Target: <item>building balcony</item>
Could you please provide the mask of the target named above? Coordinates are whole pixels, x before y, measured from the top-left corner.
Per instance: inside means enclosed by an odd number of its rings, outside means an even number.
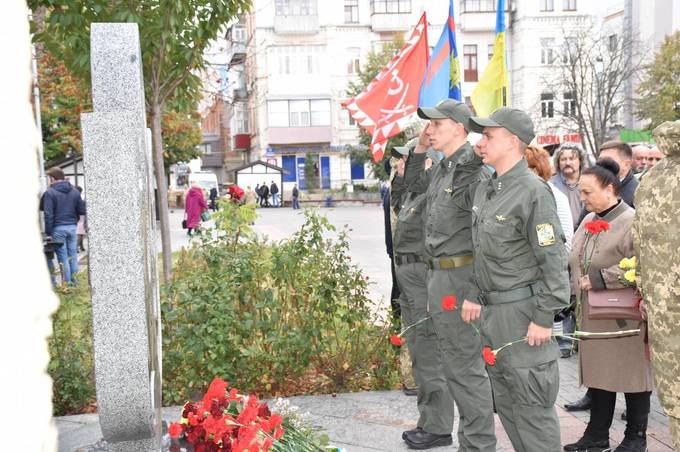
[[[410,25],[409,21],[410,15],[402,13],[375,13],[371,15],[371,23],[372,31],[377,32],[400,31],[405,31],[409,29]]]
[[[471,32],[477,32],[484,31],[495,32],[496,18],[496,11],[467,11],[460,14],[457,25],[461,30]],[[510,15],[506,10],[505,17],[506,28],[510,21]]]
[[[274,26],[275,33],[280,34],[295,34],[299,35],[304,34],[317,34],[320,30],[319,18],[317,14],[312,15],[275,15]]]
[[[246,57],[246,46],[244,42],[231,42],[228,51],[227,49],[228,59],[229,65],[234,66],[234,65],[243,64]]]
[[[249,149],[251,146],[251,139],[250,134],[244,133],[240,134],[235,134],[233,137],[233,144],[232,149],[241,151]]]
[[[293,144],[316,143],[327,143],[331,141],[332,132],[330,126],[312,126],[308,127],[268,127],[268,142],[271,144]]]

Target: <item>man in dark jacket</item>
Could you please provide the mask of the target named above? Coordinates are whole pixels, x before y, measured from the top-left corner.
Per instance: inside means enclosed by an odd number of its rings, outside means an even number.
[[[270,192],[272,199],[272,206],[275,207],[280,207],[279,189],[277,185],[273,180],[270,187]]]
[[[73,277],[78,271],[77,244],[77,225],[80,215],[86,215],[85,204],[78,191],[65,179],[63,170],[55,167],[47,171],[51,187],[43,194],[42,204],[44,212],[45,228],[45,234],[56,241],[65,243],[56,250],[58,261],[63,267],[64,283],[75,282]]]
[[[263,183],[260,194],[261,196],[261,204],[259,204],[263,207],[270,207],[270,204],[268,199],[269,197],[270,192],[269,191],[269,187],[265,184],[267,183]]]

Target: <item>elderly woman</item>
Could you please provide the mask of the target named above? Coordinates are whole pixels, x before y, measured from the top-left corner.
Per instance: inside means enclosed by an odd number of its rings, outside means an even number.
[[[583,295],[580,323],[582,330],[590,332],[611,332],[638,328],[638,322],[619,320],[594,320],[589,318],[589,307],[586,295],[591,291],[623,288],[621,278],[623,273],[618,264],[624,258],[633,257],[634,251],[631,229],[635,211],[619,198],[620,181],[617,176],[619,169],[617,162],[604,158],[594,166],[583,171],[579,182],[580,196],[587,210],[591,212],[576,231],[569,260],[573,287]],[[647,357],[644,330],[638,335],[621,338],[583,340],[580,345],[580,383],[591,389],[592,402],[589,422],[582,438],[575,443],[564,446],[565,451],[592,451],[609,450],[609,434],[614,412],[617,392],[625,393],[627,413],[627,424],[623,441],[614,452],[646,452],[646,433],[652,387],[651,366]],[[595,239],[587,240],[586,224],[594,220],[604,220],[610,228]],[[589,265],[584,265],[589,260]]]

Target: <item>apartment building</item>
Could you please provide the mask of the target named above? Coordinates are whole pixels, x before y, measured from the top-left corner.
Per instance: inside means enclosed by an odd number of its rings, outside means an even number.
[[[227,42],[230,116],[233,149],[244,153],[249,161],[261,159],[285,169],[284,184],[287,191],[294,184],[306,189],[305,162],[313,158],[319,188],[339,188],[346,184],[371,182],[370,166],[353,163],[347,155],[348,146],[358,144],[358,127],[340,105],[347,96],[346,89],[368,57],[369,52],[379,50],[399,33],[408,35],[424,10],[428,18],[428,39],[431,48],[436,44],[448,11],[448,3],[442,0],[255,0],[251,11],[229,29]],[[621,0],[506,0],[507,56],[510,85],[508,96],[509,105],[528,110],[536,122],[537,143],[550,147],[566,141],[581,141],[578,131],[568,126],[563,117],[566,109],[574,109],[573,93],[557,91],[547,80],[561,62],[569,31],[585,27],[592,23],[602,23],[606,15]],[[454,5],[463,95],[467,103],[492,54],[495,35],[496,0],[455,0]]]

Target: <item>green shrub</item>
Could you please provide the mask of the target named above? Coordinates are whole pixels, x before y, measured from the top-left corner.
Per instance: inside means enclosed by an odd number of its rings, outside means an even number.
[[[80,413],[92,407],[95,400],[95,390],[92,333],[92,314],[87,272],[78,273],[80,284],[78,288],[56,288],[61,304],[53,317],[53,334],[49,341],[50,360],[48,366],[48,372],[53,380],[53,412],[55,416]]]
[[[196,396],[215,375],[224,378],[243,391],[256,392],[262,395],[289,395],[294,393],[385,388],[395,385],[397,356],[387,340],[389,326],[380,326],[371,310],[371,302],[367,296],[367,282],[357,267],[350,262],[347,232],[342,230],[335,241],[323,236],[334,228],[326,219],[311,211],[305,211],[306,223],[292,238],[276,243],[264,242],[255,236],[249,226],[256,215],[252,206],[237,206],[227,203],[214,216],[218,233],[200,235],[197,245],[181,254],[174,270],[173,282],[163,289],[162,313],[163,319],[164,398],[166,403],[174,404]]]

